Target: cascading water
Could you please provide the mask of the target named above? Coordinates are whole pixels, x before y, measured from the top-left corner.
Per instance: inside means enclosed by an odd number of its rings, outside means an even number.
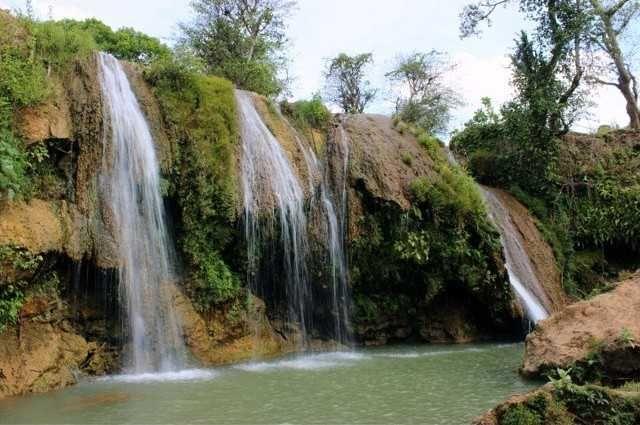
[[[312,327],[313,310],[313,290],[307,266],[310,253],[309,227],[315,218],[320,217],[321,233],[327,252],[331,291],[331,315],[333,319],[332,337],[343,345],[350,342],[348,281],[344,245],[343,219],[339,219],[328,183],[328,177],[312,149],[304,145],[293,128],[289,128],[295,136],[297,147],[303,155],[308,170],[309,202],[305,209],[305,194],[292,165],[280,144],[268,129],[254,106],[251,94],[237,90],[236,95],[239,108],[243,145],[242,168],[242,181],[244,193],[245,235],[247,243],[250,287],[256,293],[261,294],[265,281],[273,280],[274,269],[265,266],[265,257],[280,252],[281,258],[275,258],[276,266],[282,271],[288,307],[289,322],[297,322],[302,333],[302,345],[306,344],[308,335]],[[279,246],[265,253],[264,245],[273,234],[274,229],[279,232]]]
[[[177,318],[173,310],[168,286],[174,281],[174,256],[171,242],[166,229],[164,208],[160,190],[160,171],[150,130],[119,61],[109,54],[100,53],[98,58],[100,67],[100,81],[104,103],[104,157],[101,175],[102,194],[112,224],[119,263],[119,288],[125,315],[125,333],[129,340],[126,353],[130,371],[134,373],[176,370],[184,366],[186,354]]]
[[[514,225],[508,210],[496,195],[484,187],[480,187],[489,210],[490,217],[496,225],[501,235],[501,239],[506,260],[506,266],[510,282],[529,320],[535,323],[546,318],[549,314],[535,294],[536,290],[541,290],[541,285],[537,278],[521,237]]]
[[[236,96],[240,117],[243,148],[241,173],[244,196],[245,234],[247,245],[251,289],[260,294],[260,283],[263,278],[260,264],[261,258],[261,246],[265,241],[260,217],[265,217],[269,224],[266,230],[273,230],[279,225],[282,268],[284,275],[286,296],[288,301],[289,315],[289,322],[298,322],[302,337],[302,345],[306,341],[311,311],[306,307],[310,304],[312,295],[309,287],[306,263],[308,249],[307,220],[304,209],[304,192],[283,149],[263,122],[252,101],[251,94],[238,90]]]
[[[303,153],[309,176],[311,200],[310,207],[311,211],[318,206],[315,200],[317,192],[320,199],[323,229],[323,235],[327,235],[326,246],[330,263],[331,289],[331,301],[333,322],[333,338],[338,342],[344,345],[350,344],[351,340],[349,312],[350,297],[348,287],[348,277],[345,250],[345,228],[344,224],[346,212],[346,168],[348,164],[348,153],[341,147],[342,152],[337,153],[346,155],[343,161],[343,183],[340,196],[342,215],[339,219],[332,194],[328,183],[329,179],[329,167],[324,167],[324,173],[321,169],[321,165],[312,149],[305,146],[296,135],[296,140],[299,148]],[[313,176],[320,176],[319,191],[315,189]],[[340,144],[346,146],[346,140],[343,132],[341,132]],[[291,129],[295,134],[295,129]]]

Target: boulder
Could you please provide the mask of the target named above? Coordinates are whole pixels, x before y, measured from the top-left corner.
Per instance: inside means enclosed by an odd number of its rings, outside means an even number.
[[[571,305],[540,322],[536,328],[527,338],[522,373],[527,376],[538,376],[553,368],[567,368],[576,363],[584,361],[597,350],[603,354],[603,366],[608,374],[618,376],[640,375],[640,351],[634,342],[640,340],[640,276],[636,276],[618,284],[612,291]]]

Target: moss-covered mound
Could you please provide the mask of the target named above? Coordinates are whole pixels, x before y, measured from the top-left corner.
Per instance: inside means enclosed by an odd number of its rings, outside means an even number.
[[[595,385],[589,385],[581,386],[573,384],[570,380],[565,379],[557,381],[531,393],[521,396],[516,396],[474,421],[474,425],[548,425],[609,424],[632,425],[640,422],[640,388],[637,383],[626,385],[618,389],[612,389]]]
[[[159,102],[172,145],[172,161],[165,166],[164,172],[167,185],[167,195],[175,203],[176,236],[179,247],[183,254],[190,278],[187,284],[189,293],[201,310],[236,299],[240,293],[240,260],[233,248],[234,236],[237,236],[236,221],[238,192],[236,171],[238,142],[238,129],[233,84],[220,78],[198,75],[190,72],[174,61],[168,60],[156,63],[145,71],[145,78],[152,85]],[[230,264],[237,266],[234,273],[230,268]]]
[[[442,146],[435,139],[402,125],[395,129],[390,119],[380,116],[345,116],[341,127],[336,128],[332,143],[338,143],[343,133],[349,147],[349,262],[354,302],[354,319],[356,334],[367,343],[378,344],[390,341],[412,339],[424,341],[465,341],[509,331],[512,324],[511,293],[504,271],[499,235],[489,220],[479,191],[473,180],[459,168],[448,163]]]

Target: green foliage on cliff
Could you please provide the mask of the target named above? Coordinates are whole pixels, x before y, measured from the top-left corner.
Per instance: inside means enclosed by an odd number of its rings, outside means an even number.
[[[23,149],[22,144],[13,134],[10,127],[11,112],[7,101],[0,97],[0,200],[4,197],[11,199],[18,193],[20,193],[25,185],[27,161],[26,154]]]
[[[187,288],[199,308],[203,310],[227,301],[239,295],[241,286],[238,276],[231,271],[224,257],[232,240],[236,198],[234,150],[238,139],[234,93],[232,84],[224,79],[202,75],[194,72],[191,64],[175,59],[163,59],[151,65],[145,72],[146,79],[151,83],[160,102],[165,120],[171,130],[171,136],[176,142],[176,160],[168,172],[171,177],[170,197],[176,200],[179,210],[179,222],[178,243],[193,272],[192,279]]]
[[[606,258],[619,256],[616,252],[636,253],[640,250],[640,176],[636,171],[640,165],[637,153],[640,139],[636,133],[611,132],[598,136],[568,134],[560,139],[554,139],[553,148],[545,150],[544,159],[535,156],[532,149],[537,149],[536,133],[527,125],[520,127],[511,110],[504,107],[501,114],[495,112],[486,99],[484,105],[452,140],[452,146],[456,153],[466,159],[469,170],[482,183],[502,187],[510,191],[531,210],[540,221],[539,226],[544,236],[554,249],[559,266],[563,272],[565,289],[574,297],[582,297],[596,290],[594,269],[578,259],[581,251],[602,251],[605,266],[600,273],[603,277],[611,278]],[[621,266],[630,268],[638,267],[635,263]],[[528,161],[528,171],[523,168]]]
[[[180,24],[182,36],[180,42],[184,45],[206,64],[207,72],[228,79],[242,89],[256,92],[266,96],[274,97],[286,90],[287,79],[281,79],[279,74],[286,66],[284,47],[287,41],[285,31],[287,18],[295,5],[295,1],[281,1],[257,0],[250,3],[231,0],[193,0],[191,5],[194,16],[192,22]]]
[[[65,37],[68,41],[64,44],[69,47],[69,41],[78,45],[77,51],[88,48],[93,50],[97,49],[110,53],[119,59],[147,64],[157,59],[170,56],[171,52],[168,47],[155,38],[129,28],[124,27],[114,31],[107,25],[93,18],[82,21],[68,20],[43,22],[39,25],[45,28],[49,27],[50,34],[57,38]],[[77,43],[85,43],[84,47]],[[53,38],[49,35],[48,39]]]
[[[18,318],[24,299],[24,292],[29,283],[28,278],[32,276],[38,269],[43,261],[43,256],[32,254],[25,250],[15,246],[7,245],[2,245],[0,248],[0,332],[2,332],[6,326],[15,324]]]
[[[364,208],[367,212],[360,223],[363,235],[353,241],[350,258],[356,305],[356,321],[369,320],[377,314],[383,317],[397,311],[415,311],[416,305],[425,307],[437,297],[450,291],[467,294],[478,303],[487,306],[491,318],[498,321],[506,315],[511,299],[510,290],[501,268],[501,247],[498,233],[490,222],[475,182],[458,167],[450,165],[439,142],[428,134],[415,129],[407,129],[416,133],[419,141],[433,161],[433,174],[418,178],[411,183],[412,207],[405,213],[368,200]]]

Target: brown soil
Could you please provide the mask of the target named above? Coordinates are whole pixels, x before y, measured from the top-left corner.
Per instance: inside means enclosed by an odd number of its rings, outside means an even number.
[[[61,82],[53,75],[50,79],[50,84],[53,88],[53,93],[45,103],[36,106],[24,108],[17,113],[16,117],[18,133],[28,145],[49,139],[72,139],[73,128],[69,103],[65,92]]]

